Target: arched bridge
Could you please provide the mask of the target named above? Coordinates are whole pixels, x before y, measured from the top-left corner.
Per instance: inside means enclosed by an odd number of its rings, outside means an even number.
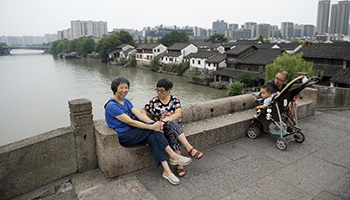
[[[50,52],[50,48],[52,47],[48,46],[6,46],[1,48],[3,49],[1,50],[8,52],[6,53],[10,54],[11,50],[16,49],[23,49],[38,50],[43,50],[45,54]]]

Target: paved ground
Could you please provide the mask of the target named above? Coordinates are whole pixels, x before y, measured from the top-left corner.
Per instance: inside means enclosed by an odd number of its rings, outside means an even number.
[[[245,200],[249,199],[264,200],[277,199],[290,200],[294,199],[341,200],[350,199],[350,110],[343,111],[325,111],[319,112],[314,116],[300,120],[299,124],[306,137],[305,143],[300,144],[293,142],[289,143],[287,150],[282,152],[275,147],[275,137],[264,134],[255,139],[250,139],[246,137],[206,150],[203,159],[195,160],[186,168],[187,172],[186,176],[182,178],[180,186],[173,186],[161,177],[162,171],[161,167],[150,168],[114,179],[105,179],[99,170],[93,170],[86,173],[76,175],[63,179],[17,198],[17,200],[26,199],[41,199],[48,200],[65,199],[94,200],[127,199],[164,199],[169,200],[190,199],[203,200],[218,199],[227,200],[234,199]]]

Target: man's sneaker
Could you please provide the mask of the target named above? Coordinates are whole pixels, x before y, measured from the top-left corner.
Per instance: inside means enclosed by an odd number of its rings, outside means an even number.
[[[180,165],[185,166],[191,163],[192,159],[187,157],[181,156],[180,156],[178,160],[172,160],[171,158],[169,159],[170,163],[170,165]]]
[[[169,175],[167,175],[164,171],[162,176],[170,182],[171,184],[176,185],[180,184],[180,180],[172,173]]]

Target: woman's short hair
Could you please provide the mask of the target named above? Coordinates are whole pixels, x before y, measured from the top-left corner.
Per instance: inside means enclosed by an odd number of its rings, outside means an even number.
[[[173,85],[172,81],[165,79],[160,79],[157,83],[156,87],[158,88],[162,87],[167,91],[170,89],[172,89]]]
[[[112,81],[111,85],[111,89],[114,95],[117,91],[117,89],[120,84],[122,84],[126,83],[128,85],[128,89],[130,87],[130,83],[126,78],[122,77],[117,77]]]

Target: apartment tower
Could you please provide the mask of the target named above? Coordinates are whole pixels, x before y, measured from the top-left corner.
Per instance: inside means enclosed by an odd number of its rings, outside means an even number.
[[[350,2],[348,1],[339,1],[338,4],[333,4],[332,7],[331,12],[330,29],[329,33],[338,34],[342,34],[346,35],[348,34],[349,26],[349,20],[350,14],[349,16],[350,8]]]
[[[330,7],[331,3],[330,0],[320,0],[318,4],[317,18],[316,31],[319,34],[328,33],[329,19],[330,11]]]

